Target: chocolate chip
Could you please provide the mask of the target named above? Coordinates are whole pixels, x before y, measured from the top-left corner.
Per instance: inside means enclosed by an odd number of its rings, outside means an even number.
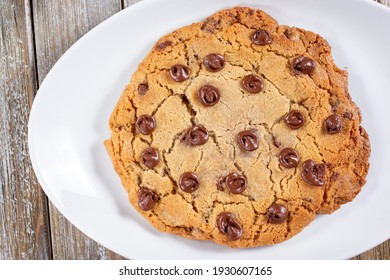
[[[191,226],[187,228],[183,228],[188,232],[192,232],[194,229],[195,228]]]
[[[303,126],[303,125],[305,121],[305,117],[302,112],[301,112],[297,110],[291,110],[285,117],[285,121],[288,127],[295,130],[298,129]]]
[[[141,134],[147,135],[151,134],[154,130],[156,126],[156,122],[153,116],[147,115],[142,115],[137,119],[136,124],[136,126],[138,130]]]
[[[284,222],[288,219],[289,213],[289,212],[285,206],[281,204],[272,204],[267,210],[267,218],[269,223],[274,224],[280,224]]]
[[[207,70],[211,72],[217,72],[224,68],[225,62],[225,60],[223,56],[222,55],[213,53],[208,55],[204,58],[203,63]]]
[[[227,212],[223,212],[218,215],[217,220],[217,226],[220,232],[226,235],[229,241],[235,241],[241,238],[242,236],[242,228],[232,213]]]
[[[343,115],[343,117],[348,119],[352,119],[353,116],[351,112],[345,112]]]
[[[229,174],[228,174],[225,181],[227,189],[232,193],[235,194],[240,194],[244,192],[247,186],[246,179],[244,176],[234,172]]]
[[[301,56],[299,56],[294,59],[292,63],[292,70],[297,74],[310,74],[314,71],[315,65],[315,61],[307,57]]]
[[[146,94],[149,89],[149,86],[146,84],[139,84],[138,89],[139,96],[140,95],[142,96]]]
[[[188,79],[190,74],[190,69],[186,66],[179,64],[175,64],[177,65],[172,66],[170,70],[170,75],[173,80],[177,82],[182,82]]]
[[[296,30],[292,29],[286,29],[284,33],[284,34],[289,40],[294,41],[298,41],[300,38],[299,34]]]
[[[206,143],[209,137],[208,131],[207,130],[204,126],[200,125],[194,125],[185,132],[180,141],[190,146],[202,145]]]
[[[144,165],[150,168],[152,168],[158,165],[159,161],[159,155],[157,150],[151,147],[148,147],[148,148],[144,150],[141,156],[142,162]]]
[[[226,176],[223,176],[219,177],[216,184],[217,188],[217,190],[222,191],[224,191],[224,187],[226,178]]]
[[[334,114],[332,115],[331,115],[324,121],[323,126],[324,124],[324,129],[327,133],[331,134],[335,134],[340,132],[342,128],[342,120],[338,115]]]
[[[179,186],[181,190],[188,193],[192,193],[198,189],[199,187],[199,180],[197,176],[193,173],[191,172],[187,172],[182,174],[179,180]]]
[[[237,137],[238,144],[244,149],[248,151],[252,151],[256,150],[259,146],[259,142],[257,134],[252,130],[247,130],[239,133]]]
[[[281,146],[281,142],[280,141],[277,137],[273,136],[273,141],[274,145],[278,148]]]
[[[254,31],[250,36],[253,43],[257,45],[267,45],[272,43],[272,38],[268,32],[269,31],[267,31],[263,29],[261,29]]]
[[[202,24],[201,30],[206,31],[204,32],[214,33],[216,29],[217,30],[220,29],[220,19],[217,20],[213,18],[209,18],[205,20],[203,26]]]
[[[261,92],[264,86],[262,81],[261,78],[253,74],[251,74],[246,76],[242,79],[241,83],[244,89],[251,93],[257,93]]]
[[[330,176],[330,180],[333,182],[336,182],[337,181],[339,177],[339,173],[335,172],[336,173],[333,173],[331,177]]]
[[[198,92],[198,98],[202,105],[207,106],[212,106],[216,104],[220,99],[220,94],[219,90],[215,87],[210,85],[205,85],[201,87]]]
[[[326,165],[324,164],[317,164],[312,160],[306,160],[302,165],[302,173],[301,175],[303,180],[308,183],[315,186],[322,186],[325,184],[324,180],[326,169]]]
[[[291,35],[292,37],[293,31],[290,29],[286,29],[284,32],[285,37],[289,39],[290,39]]]
[[[145,187],[141,187],[138,192],[138,204],[141,210],[146,211],[148,211],[152,209],[155,205],[158,202],[159,198],[157,194],[151,190]]]
[[[158,50],[162,50],[169,46],[172,46],[173,44],[173,42],[168,40],[167,40],[165,41],[164,41],[156,45],[155,49]]]
[[[291,148],[286,148],[282,150],[279,155],[279,160],[282,166],[286,167],[287,168],[293,168],[297,166],[299,161],[299,156],[297,151]]]

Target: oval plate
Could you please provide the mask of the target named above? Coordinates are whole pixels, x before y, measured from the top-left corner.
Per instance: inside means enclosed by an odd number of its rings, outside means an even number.
[[[81,39],[63,55],[44,80],[34,101],[29,122],[29,147],[34,170],[45,192],[60,212],[87,235],[112,250],[128,258],[143,259],[345,259],[358,254],[390,238],[390,191],[388,175],[390,167],[390,147],[386,142],[390,139],[389,124],[386,116],[390,107],[390,37],[384,28],[390,26],[390,10],[372,1],[360,0],[339,1],[287,0],[262,1],[256,0],[164,0],[146,0],[120,12],[95,28]],[[349,88],[353,99],[362,110],[363,124],[369,133],[372,145],[371,167],[366,185],[356,199],[331,215],[320,216],[300,234],[288,241],[278,245],[248,249],[231,249],[204,241],[187,240],[177,236],[158,232],[132,208],[103,146],[103,141],[109,137],[108,119],[123,89],[139,64],[159,37],[175,29],[203,19],[221,9],[233,7],[237,5],[248,6],[264,10],[281,23],[305,28],[325,37],[333,48],[333,55],[337,65],[349,71]]]

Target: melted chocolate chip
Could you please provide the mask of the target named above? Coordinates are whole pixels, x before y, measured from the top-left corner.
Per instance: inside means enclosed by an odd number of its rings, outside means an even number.
[[[202,105],[207,106],[212,106],[216,104],[220,99],[220,94],[219,90],[215,87],[210,85],[205,85],[200,88],[198,92],[198,98]]]
[[[289,213],[289,212],[285,206],[281,204],[272,204],[267,210],[267,214],[268,222],[272,224],[280,224],[284,222],[288,219]]]
[[[294,41],[298,41],[299,39],[299,34],[296,30],[292,29],[286,29],[284,33],[284,34],[289,40]]]
[[[140,95],[142,96],[146,94],[149,89],[149,86],[146,84],[139,84],[138,89],[139,96]]]
[[[282,150],[279,155],[279,160],[282,166],[286,167],[287,168],[293,168],[297,166],[299,161],[299,156],[297,151],[291,148],[286,148]]]
[[[335,172],[336,173],[333,173],[331,177],[330,176],[330,180],[333,182],[336,182],[337,181],[339,177],[339,173]]]
[[[244,89],[251,93],[257,93],[261,92],[264,86],[262,81],[261,78],[253,74],[251,74],[246,76],[242,79],[241,83]]]
[[[136,124],[136,126],[138,130],[141,134],[147,135],[151,134],[154,130],[156,126],[156,122],[153,116],[147,115],[142,115],[137,119]]]
[[[251,39],[254,44],[259,45],[267,45],[272,43],[272,38],[268,32],[268,31],[261,29],[254,31],[251,35]]]
[[[158,50],[162,50],[169,46],[172,46],[173,44],[173,42],[168,40],[166,41],[164,41],[156,45],[155,49]]]
[[[285,117],[285,121],[288,127],[295,130],[298,129],[304,125],[305,119],[304,114],[297,110],[291,110]]]
[[[237,137],[238,144],[244,149],[248,151],[252,151],[256,150],[259,146],[259,142],[257,134],[252,130],[247,130],[239,133]]]
[[[188,193],[192,193],[198,189],[199,187],[199,180],[197,176],[193,173],[191,172],[187,172],[182,174],[179,180],[179,186],[181,190]]]
[[[220,232],[226,235],[229,241],[235,241],[241,238],[242,234],[242,228],[232,213],[226,212],[222,212],[217,218],[217,226]]]
[[[144,165],[150,168],[152,168],[158,165],[159,161],[159,155],[157,150],[151,147],[148,147],[148,148],[144,150],[141,156],[142,162]]]
[[[285,37],[289,39],[290,39],[291,35],[292,37],[293,31],[290,29],[286,29],[284,32]]]
[[[280,141],[277,137],[273,136],[273,141],[274,145],[278,148],[281,146],[281,142]]]
[[[207,129],[201,125],[194,125],[185,132],[180,141],[190,146],[202,145],[206,143],[209,137],[209,135]]]
[[[213,53],[208,55],[204,58],[203,63],[207,70],[211,72],[217,72],[224,68],[225,62],[225,60],[223,56],[222,55]]]
[[[352,119],[353,116],[351,112],[345,112],[343,115],[343,117],[348,119]]]
[[[221,26],[220,25],[220,19],[217,20],[213,18],[209,18],[208,20],[207,18],[201,28],[201,30],[202,30],[209,33],[213,33],[216,31],[214,30],[219,30]]]
[[[315,65],[315,61],[307,57],[302,56],[298,56],[300,57],[295,58],[292,63],[292,70],[297,74],[310,74],[314,71]]]
[[[141,210],[144,211],[148,211],[152,209],[155,205],[158,202],[159,198],[157,194],[151,190],[145,187],[141,187],[138,192],[138,204]]]
[[[224,191],[224,187],[226,178],[226,176],[223,176],[219,177],[216,184],[217,188],[217,190],[222,191]]]
[[[225,181],[227,189],[232,193],[235,194],[240,194],[244,192],[246,188],[247,185],[246,178],[242,175],[233,172],[233,173],[228,174]]]
[[[175,64],[177,65],[172,66],[170,70],[170,75],[173,80],[177,82],[182,82],[188,79],[190,74],[190,70],[187,66],[179,64]]]
[[[334,114],[332,115],[331,115],[324,121],[323,126],[324,124],[324,129],[327,133],[331,134],[335,134],[340,132],[342,128],[342,120],[338,115]]]
[[[302,165],[302,173],[301,175],[303,180],[308,183],[315,186],[322,186],[325,184],[324,180],[326,169],[326,165],[324,164],[317,164],[312,160],[306,160]]]

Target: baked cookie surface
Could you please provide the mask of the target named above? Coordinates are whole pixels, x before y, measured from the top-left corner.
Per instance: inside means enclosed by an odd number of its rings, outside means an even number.
[[[232,247],[251,247],[279,243],[297,234],[319,214],[331,213],[356,196],[364,185],[369,165],[370,146],[367,134],[361,126],[361,114],[348,94],[347,73],[334,65],[329,44],[318,35],[298,28],[281,25],[263,11],[238,7],[218,12],[205,20],[179,29],[161,38],[141,63],[123,93],[110,118],[111,139],[104,143],[133,206],[157,229],[195,239],[209,240]]]

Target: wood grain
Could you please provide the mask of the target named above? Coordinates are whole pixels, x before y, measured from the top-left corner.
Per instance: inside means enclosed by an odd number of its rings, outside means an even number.
[[[143,1],[141,0],[122,0],[122,8],[125,8],[130,6],[134,4]]]
[[[0,259],[46,259],[51,258],[50,238],[48,225],[47,201],[37,181],[30,162],[27,141],[27,127],[30,109],[37,86],[32,28],[29,1],[10,1],[0,1],[0,45],[1,49],[0,58],[0,84],[1,88],[0,99],[0,225]]]
[[[351,259],[354,260],[390,260],[390,240],[387,240],[387,241],[370,250],[363,253]]]
[[[46,0],[33,1],[33,12],[34,22],[38,78],[39,83],[41,83],[50,69],[65,51],[82,36],[99,23],[110,16],[121,10],[121,2],[116,0],[72,0],[68,1]],[[120,259],[121,257],[103,247],[89,238],[72,225],[67,219],[62,216],[52,203],[49,203],[50,220],[53,256],[54,259]]]

